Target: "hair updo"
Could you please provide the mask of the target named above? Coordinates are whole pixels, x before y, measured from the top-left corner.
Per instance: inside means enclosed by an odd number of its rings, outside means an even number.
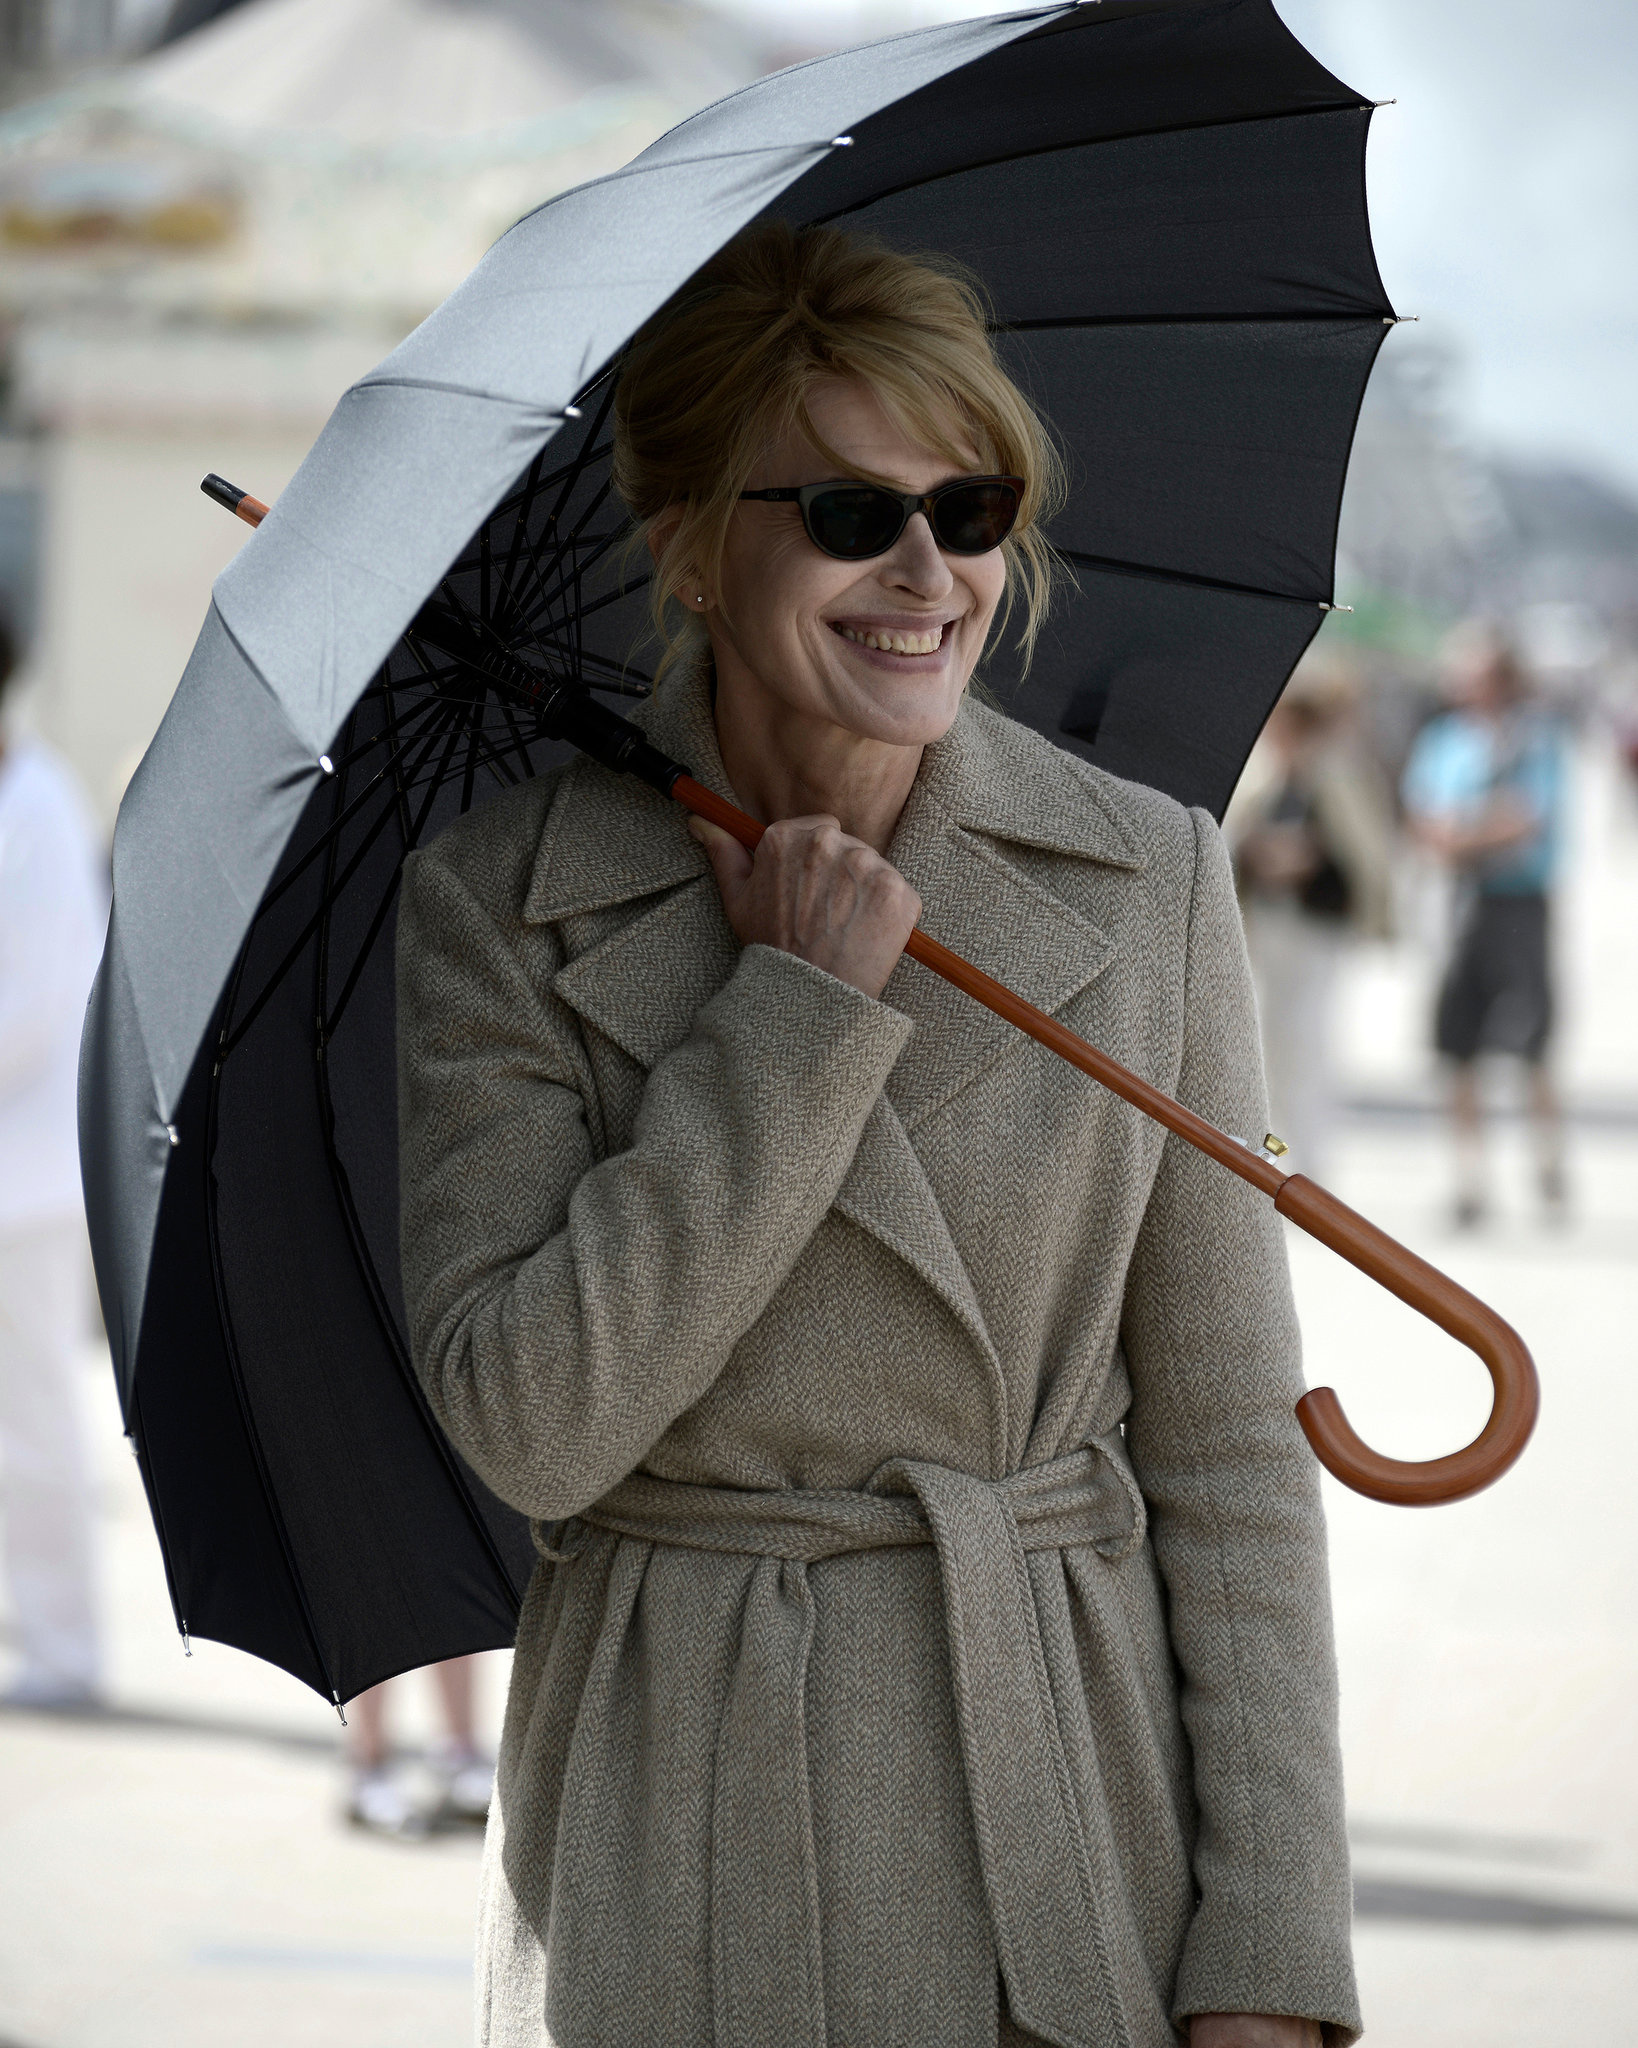
[[[1026,484],[1018,522],[1002,546],[1007,574],[1001,624],[1021,597],[1025,618],[1019,643],[1027,659],[1046,614],[1054,558],[1041,526],[1063,501],[1063,467],[1046,427],[999,361],[988,330],[980,287],[960,266],[937,256],[906,256],[864,236],[772,220],[753,225],[725,246],[634,338],[622,367],[614,403],[614,482],[645,538],[661,514],[680,506],[683,514],[660,553],[652,583],[652,613],[663,647],[661,670],[704,645],[704,625],[675,596],[677,582],[696,577],[716,600],[729,528],[739,496],[768,445],[796,427],[840,473],[859,473],[827,447],[808,416],[807,390],[819,374],[856,377],[868,386],[893,422],[913,442],[963,466],[976,451],[981,473],[1019,474]]]

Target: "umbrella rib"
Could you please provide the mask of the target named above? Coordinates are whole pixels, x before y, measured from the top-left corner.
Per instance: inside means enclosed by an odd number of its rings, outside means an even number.
[[[387,889],[371,920],[334,1006],[322,1019],[322,1042],[327,1045],[334,1035],[354,991],[371,956],[375,941],[399,890],[403,870],[400,862],[395,866]]]
[[[1328,600],[1218,578],[1079,551],[1053,543],[1053,552],[1073,565],[1170,583],[1314,607],[1323,607]]]
[[[1304,311],[1220,313],[1071,315],[990,322],[987,329],[992,335],[1112,327],[1146,327],[1180,325],[1236,325],[1305,324],[1317,322],[1379,325],[1386,316],[1377,309],[1368,307],[1357,310],[1332,309]]]
[[[588,538],[583,560],[575,536],[556,558],[557,582],[547,590],[538,591],[533,611],[526,614],[531,621],[565,595],[565,587],[578,583],[621,541],[629,541],[637,528],[636,520],[627,520],[627,524]],[[574,610],[585,610],[583,605]]]
[[[334,1006],[322,1022],[323,1039],[327,1042],[333,1035],[368,960],[375,941],[400,884],[403,863],[399,863],[395,868],[387,891],[375,913]],[[435,778],[428,788],[411,830],[411,843],[418,840],[442,783],[441,778]],[[475,737],[489,755],[498,760],[499,755],[480,727]],[[527,745],[519,735],[517,744],[527,761]],[[519,778],[513,775],[509,778],[515,784]]]
[[[385,766],[393,775],[396,808],[404,850],[408,852],[412,843],[406,786],[398,768],[401,750],[395,693],[389,667],[384,665],[379,686],[383,702],[383,715],[391,749]]]
[[[633,533],[636,523],[629,520],[621,526],[602,533],[586,535],[580,529],[563,537],[544,565],[535,565],[536,588],[530,594],[531,609],[523,615],[535,617],[563,596],[565,583],[595,566],[612,547]],[[606,486],[597,503],[609,494]],[[555,577],[555,581],[548,583],[547,577]]]
[[[513,517],[513,527],[504,567],[498,571],[502,588],[511,597],[513,579],[528,544],[527,535],[528,518],[542,487],[539,473],[544,462],[545,450],[543,445],[530,465],[523,485],[518,493],[519,505]],[[486,539],[500,508],[486,521],[482,530]],[[575,473],[571,464],[570,473]]]
[[[548,558],[549,566],[533,563],[536,587],[531,593],[525,584],[525,594],[532,609],[524,609],[525,600],[520,598],[520,614],[529,620],[563,594],[565,575],[562,566],[568,560],[577,565],[566,572],[568,577],[593,565],[618,541],[633,532],[634,523],[628,519],[623,526],[607,534],[584,537],[586,524],[611,494],[612,483],[605,480],[568,533],[559,537],[557,545]],[[583,544],[592,550],[590,562],[579,564],[576,557]],[[546,577],[556,575],[557,580],[548,586]]]
[[[511,734],[511,750],[518,754],[526,771],[531,775],[535,772],[529,750],[530,742],[525,739],[518,724],[514,710],[508,701],[497,694],[497,706]]]
[[[1013,163],[1116,143],[1207,131],[1211,129],[1297,119],[1346,112],[1369,114],[1374,111],[1374,103],[1350,99],[1300,107],[1268,110],[1260,113],[1229,115],[1194,121],[1182,121],[1152,128],[1137,128],[1005,152],[989,158],[977,159],[946,170],[906,180],[827,213],[810,217],[806,225],[822,225],[863,211],[889,199],[951,179]]]
[[[610,455],[613,447],[611,442],[599,448],[585,449],[562,467],[534,480],[527,473],[522,480],[513,484],[487,515],[490,521],[514,514],[521,508],[526,510],[533,497],[568,480],[571,485],[583,468]],[[450,567],[452,572],[471,566],[471,558],[463,551]],[[540,452],[530,466],[531,470],[544,458],[549,443]]]
[[[258,909],[258,920],[272,907],[321,855],[331,833],[339,830],[349,822],[380,782],[395,769],[404,754],[426,736],[429,727],[435,740],[441,717],[447,717],[449,706],[436,698],[426,709],[422,727],[398,743],[388,758],[352,800],[344,814],[333,822],[285,875],[266,892]],[[361,752],[381,743],[375,740],[364,744]],[[418,711],[411,718],[422,719],[423,715]]]
[[[218,1059],[223,1062],[242,1042],[313,936],[328,908],[328,903],[321,903],[272,973],[248,1011],[219,1049]],[[342,873],[336,886],[344,886],[369,852],[393,812],[385,808],[367,830]],[[449,734],[438,776],[434,780],[429,796],[435,792],[459,741],[458,708],[444,707],[446,719],[455,727]],[[428,740],[426,752],[430,754],[437,735]]]
[[[754,155],[798,155],[805,152],[822,162],[834,147],[834,138],[748,146],[740,149],[710,152],[694,157],[675,157],[652,163],[637,159],[612,172],[591,179],[562,193],[555,194],[515,222],[507,233],[516,232],[539,214],[567,198],[581,196],[600,187],[634,177],[731,161]]]

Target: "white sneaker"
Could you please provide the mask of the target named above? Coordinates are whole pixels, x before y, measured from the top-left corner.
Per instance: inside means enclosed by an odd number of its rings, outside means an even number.
[[[436,1746],[427,1756],[427,1767],[442,1789],[441,1816],[451,1821],[480,1825],[486,1822],[493,1792],[494,1766],[475,1750],[445,1741]]]
[[[346,1809],[346,1817],[351,1824],[381,1834],[404,1840],[419,1839],[428,1833],[429,1819],[423,1808],[417,1804],[394,1771],[387,1765],[370,1770],[358,1770],[353,1772]]]

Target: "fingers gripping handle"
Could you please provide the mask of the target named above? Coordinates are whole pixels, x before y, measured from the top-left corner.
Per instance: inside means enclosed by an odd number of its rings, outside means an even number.
[[[1494,1482],[1517,1460],[1533,1431],[1539,1407],[1539,1384],[1530,1354],[1516,1332],[1489,1307],[1305,1176],[1287,1176],[1274,1196],[1277,1210],[1471,1349],[1488,1368],[1495,1392],[1491,1416],[1480,1435],[1462,1450],[1428,1462],[1394,1460],[1372,1450],[1354,1433],[1332,1388],[1314,1388],[1297,1403],[1297,1417],[1317,1457],[1344,1485],[1381,1502],[1409,1506],[1442,1504],[1467,1497]]]

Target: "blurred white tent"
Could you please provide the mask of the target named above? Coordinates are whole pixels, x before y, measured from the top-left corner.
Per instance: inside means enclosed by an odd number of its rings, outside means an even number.
[[[756,56],[744,31],[695,7],[645,0],[611,0],[596,6],[561,0],[508,9],[449,0],[254,0],[147,60],[125,78],[130,102],[153,117],[219,142],[257,138],[276,148],[298,143],[398,154],[451,145],[505,154],[560,146],[552,126],[568,114],[583,133],[627,112],[632,98],[702,103],[742,83]]]
[[[0,114],[0,314],[12,324],[12,413],[33,438],[45,522],[31,716],[75,760],[106,817],[168,700],[206,604],[210,582],[244,532],[197,494],[198,476],[214,468],[266,497],[281,488],[342,390],[455,286],[499,232],[556,191],[619,166],[684,114],[759,74],[769,53],[755,30],[694,0],[251,0],[123,70]]]

